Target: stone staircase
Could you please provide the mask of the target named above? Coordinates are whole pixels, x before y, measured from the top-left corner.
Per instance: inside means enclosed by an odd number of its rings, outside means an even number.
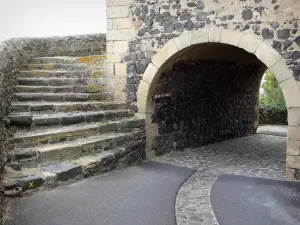
[[[5,182],[7,195],[17,195],[25,191],[39,187],[52,187],[66,181],[75,180],[95,174],[102,173],[131,164],[136,161],[145,157],[145,147],[144,120],[136,117],[133,111],[128,109],[125,102],[110,101],[112,95],[107,92],[104,62],[105,58],[101,56],[88,56],[86,57],[48,57],[32,59],[31,64],[25,66],[19,76],[9,118],[15,135],[10,140],[11,153]]]

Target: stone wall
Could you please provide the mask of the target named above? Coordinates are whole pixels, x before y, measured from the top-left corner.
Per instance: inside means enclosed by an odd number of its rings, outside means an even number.
[[[222,1],[200,0],[107,0],[107,46],[110,82],[116,99],[126,99],[132,103],[130,107],[140,112],[142,117],[146,117],[147,127],[147,155],[151,157],[151,141],[157,134],[157,126],[151,123],[150,116],[152,112],[153,100],[153,88],[157,79],[165,68],[167,61],[179,51],[184,51],[187,46],[212,42],[218,42],[236,46],[256,55],[263,63],[275,73],[284,94],[288,109],[288,120],[287,175],[288,179],[295,179],[300,170],[300,25],[300,1],[296,0],[230,0]]]
[[[254,122],[257,118],[257,113],[256,108],[260,82],[263,74],[258,65],[247,65],[235,62],[212,60],[200,60],[196,61],[182,61],[176,62],[172,68],[162,73],[158,82],[154,96],[154,113],[152,117],[152,122],[158,124],[158,136],[156,136],[152,147],[157,156],[172,150],[179,151],[189,147],[198,147],[210,143],[243,136],[253,134],[256,128]]]
[[[185,31],[197,30],[210,27],[222,27],[229,30],[239,31],[246,34],[252,34],[263,40],[281,54],[286,61],[287,65],[293,70],[295,79],[299,82],[300,74],[300,2],[297,0],[270,0],[266,1],[256,0],[232,0],[220,1],[198,0],[158,0],[154,1],[150,0],[129,0],[123,1],[111,0],[107,0],[108,12],[107,40],[108,62],[114,64],[116,68],[113,75],[117,75],[127,99],[136,102],[136,91],[142,76],[150,61],[152,56],[166,43],[171,39],[178,36]],[[127,67],[127,77],[123,75],[125,71],[120,71]]]
[[[28,38],[12,39],[18,49],[21,49],[27,53],[32,57],[36,57],[37,56],[41,57],[46,56],[76,56],[99,55],[104,55],[106,51],[106,34],[92,34],[90,35],[85,35],[69,36],[57,37],[35,38]]]

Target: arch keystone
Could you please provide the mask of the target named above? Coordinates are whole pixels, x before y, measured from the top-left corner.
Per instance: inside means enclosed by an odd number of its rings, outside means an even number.
[[[251,35],[243,35],[241,38],[241,40],[239,44],[239,47],[245,50],[250,53],[255,53],[255,52],[259,46],[262,42],[261,40]]]
[[[173,39],[168,42],[167,42],[163,48],[161,48],[157,54],[153,56],[151,60],[154,65],[158,68],[160,68],[163,64],[168,59],[176,53],[178,52],[178,49],[176,44],[174,40],[175,39]]]
[[[200,44],[202,43],[206,43],[208,42],[209,30],[207,29],[199,29],[201,30],[196,30],[188,32],[189,36],[190,36],[191,44],[192,45]]]
[[[178,48],[178,50],[181,50],[190,46],[191,46],[191,42],[189,34],[186,32],[184,33],[178,37],[176,39],[175,37],[175,42]]]
[[[226,44],[228,44],[239,47],[240,42],[243,34],[241,33],[227,30],[223,30],[221,34],[221,41],[219,42]]]
[[[278,52],[277,52],[272,48],[264,43],[261,43],[258,47],[255,53],[255,54],[267,67],[271,67],[277,63],[281,58],[281,57]]]
[[[207,41],[212,42],[220,42],[221,38],[221,34],[223,30],[222,28],[218,27],[210,27],[209,32],[209,40]]]
[[[274,74],[279,84],[286,80],[290,78],[292,78],[292,71],[289,70],[285,63],[284,59],[280,59],[275,65],[270,68],[270,69]]]

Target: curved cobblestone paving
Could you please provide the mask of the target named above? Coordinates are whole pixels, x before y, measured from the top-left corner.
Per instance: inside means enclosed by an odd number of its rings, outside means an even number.
[[[200,225],[219,225],[213,213],[210,201],[210,193],[211,187],[217,177],[224,173],[276,179],[284,179],[285,176],[286,138],[264,135],[255,135],[253,136],[245,137],[214,144],[196,149],[192,149],[181,152],[174,152],[156,159],[157,161],[185,167],[197,168],[197,172],[188,179],[181,188],[178,194],[176,204],[176,215],[178,225]]]

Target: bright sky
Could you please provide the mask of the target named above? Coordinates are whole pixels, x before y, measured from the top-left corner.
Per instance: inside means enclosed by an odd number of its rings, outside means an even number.
[[[61,36],[78,34],[99,33],[106,33],[106,0],[24,0],[0,0],[0,41],[2,41],[14,37],[33,37],[56,36]]]

